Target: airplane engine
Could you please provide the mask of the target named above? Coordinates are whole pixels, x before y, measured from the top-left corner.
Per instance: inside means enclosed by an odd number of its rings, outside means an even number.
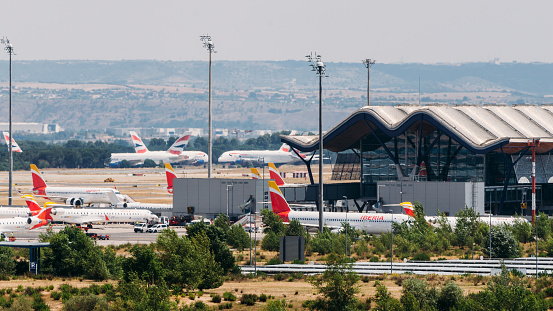
[[[28,225],[32,224],[32,219],[30,216],[27,220],[27,224],[30,224]]]
[[[78,207],[83,205],[84,200],[81,198],[70,198],[66,200],[66,204],[71,205]]]

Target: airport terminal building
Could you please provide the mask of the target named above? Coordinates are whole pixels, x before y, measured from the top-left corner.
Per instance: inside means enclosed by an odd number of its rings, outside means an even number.
[[[523,207],[522,202],[531,207],[531,169],[532,142],[539,139],[539,144],[535,144],[536,160],[536,204],[538,210],[551,214],[553,210],[553,161],[551,153],[553,146],[553,106],[519,105],[515,106],[497,105],[472,106],[468,105],[451,106],[442,105],[408,106],[366,106],[356,111],[323,135],[323,148],[338,153],[331,179],[345,182],[337,185],[325,184],[324,199],[331,204],[345,195],[350,199],[355,199],[359,211],[375,203],[392,204],[404,201],[418,201],[424,204],[427,215],[435,214],[439,210],[451,215],[466,206],[473,208],[482,214],[490,211],[494,214],[530,214]],[[319,149],[319,136],[283,136],[281,140],[301,152],[313,152]],[[315,201],[317,188],[307,187],[305,199]],[[295,189],[283,189],[293,191],[296,196]]]

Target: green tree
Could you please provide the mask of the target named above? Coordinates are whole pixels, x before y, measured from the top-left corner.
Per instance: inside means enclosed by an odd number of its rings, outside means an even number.
[[[232,226],[228,234],[228,244],[234,248],[241,250],[250,247],[250,238],[248,234],[240,224],[236,224]]]
[[[118,167],[121,168],[130,168],[131,166],[130,162],[127,160],[123,160],[119,162]]]
[[[134,244],[129,251],[132,256],[126,258],[123,262],[123,280],[126,282],[131,282],[135,277],[145,282],[149,285],[164,283],[164,279],[168,271],[165,269],[163,264],[156,254],[153,245],[146,245]]]
[[[145,159],[143,164],[142,166],[146,168],[153,168],[157,167],[157,165],[154,160],[149,159]]]
[[[523,243],[528,243],[530,240],[532,232],[532,228],[531,224],[524,219],[520,217],[517,217],[512,226],[509,227],[518,242]]]
[[[286,231],[286,227],[282,221],[282,219],[270,209],[262,209],[261,214],[263,219],[264,229],[264,233],[268,233],[272,231],[273,232],[278,236],[284,235]]]
[[[471,208],[466,207],[456,214],[457,220],[455,228],[455,233],[457,245],[462,246],[466,246],[471,245],[474,241],[474,236],[478,228],[479,218],[478,214]]]
[[[391,294],[384,285],[380,285],[378,281],[375,282],[376,288],[375,300],[376,306],[373,310],[380,311],[402,311],[403,309],[401,303],[396,299],[391,296]],[[414,299],[408,299],[411,301]],[[411,304],[415,305],[414,303]]]
[[[261,247],[263,250],[270,251],[279,251],[280,247],[280,236],[279,236],[273,231],[269,231],[263,238],[261,242]]]
[[[536,220],[536,225],[538,238],[546,240],[551,236],[551,229],[550,222],[548,217],[545,213],[541,212],[540,213]]]
[[[64,311],[85,311],[104,310],[108,310],[108,304],[105,299],[95,295],[86,295],[84,296],[75,296],[66,301],[63,308]]]
[[[437,291],[433,288],[429,287],[427,282],[424,280],[413,278],[402,281],[402,292],[404,296],[402,297],[401,302],[405,304],[404,297],[409,298],[406,294],[413,295],[415,303],[413,306],[415,310],[431,310],[436,309]]]
[[[315,287],[318,294],[322,296],[317,299],[313,306],[315,310],[354,310],[357,302],[355,294],[359,292],[358,283],[359,279],[359,275],[353,272],[352,263],[345,257],[340,255],[332,254],[327,257],[326,264],[327,268],[321,276],[314,277],[310,282]]]
[[[511,232],[504,226],[493,226],[491,229],[492,252],[491,253],[492,258],[512,258],[520,256],[521,250],[518,243]],[[484,249],[484,253],[489,255],[489,237],[486,238]]]
[[[16,262],[15,261],[13,248],[9,247],[0,247],[0,274],[11,275],[15,273]]]

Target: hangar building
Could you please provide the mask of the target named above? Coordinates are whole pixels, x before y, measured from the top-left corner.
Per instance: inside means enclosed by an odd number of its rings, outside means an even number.
[[[528,214],[521,203],[531,206],[531,162],[532,140],[539,140],[535,147],[536,155],[536,203],[538,210],[551,214],[553,207],[553,160],[551,153],[553,146],[553,106],[519,105],[514,106],[498,105],[473,106],[469,105],[450,106],[440,105],[410,106],[366,106],[356,111],[323,135],[323,148],[338,153],[332,179],[349,182],[348,199],[355,199],[360,211],[369,203],[397,203],[408,200],[422,202],[428,215],[440,210],[452,215],[466,205],[481,213],[490,211],[495,214]],[[282,136],[281,140],[301,152],[315,152],[319,147],[318,136]],[[342,194],[327,190],[332,184],[325,185],[324,199],[330,201],[341,198]],[[313,184],[311,194],[307,190],[306,200],[316,200],[316,188]],[[310,163],[306,161],[310,172]]]

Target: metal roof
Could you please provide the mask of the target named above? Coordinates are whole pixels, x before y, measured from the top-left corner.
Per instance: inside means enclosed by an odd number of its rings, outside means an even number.
[[[375,132],[384,134],[390,138],[398,136],[407,130],[414,131],[422,128],[424,136],[439,130],[472,152],[480,154],[500,150],[506,153],[516,153],[524,149],[532,139],[536,138],[540,139],[540,146],[536,148],[536,153],[543,153],[553,149],[553,106],[519,105],[515,106],[495,105],[474,106],[464,105],[455,106],[443,105],[427,106],[366,106],[356,111],[323,135],[324,148],[336,152],[359,147],[359,140],[365,136]],[[282,136],[281,140],[287,143],[292,147],[305,152],[318,150],[318,136]]]

